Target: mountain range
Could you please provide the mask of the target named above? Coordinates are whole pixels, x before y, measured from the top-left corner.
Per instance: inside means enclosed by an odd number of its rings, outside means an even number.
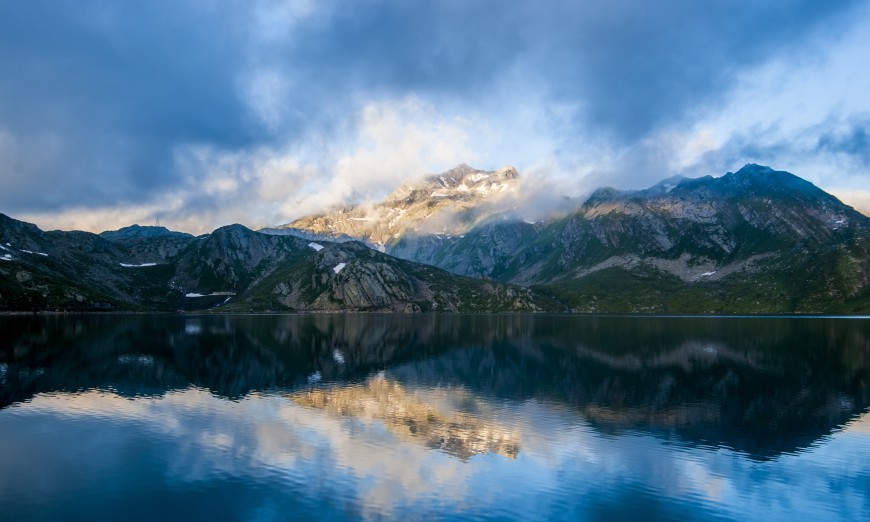
[[[528,217],[522,176],[512,167],[486,172],[462,165],[440,175],[397,188],[380,203],[348,206],[255,232],[238,224],[197,237],[159,227],[133,226],[101,233],[47,231],[0,214],[0,310],[107,310],[324,311],[542,311],[692,313],[865,313],[870,310],[870,219],[810,183],[790,173],[752,164],[719,177],[668,178],[645,190],[598,189],[582,202],[565,200],[569,207]]]

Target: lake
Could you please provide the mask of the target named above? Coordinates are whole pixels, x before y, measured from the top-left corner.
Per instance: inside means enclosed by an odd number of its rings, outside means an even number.
[[[870,520],[870,320],[857,318],[747,318],[603,317],[544,315],[348,315],[256,316],[109,315],[0,317],[0,520],[64,520]]]

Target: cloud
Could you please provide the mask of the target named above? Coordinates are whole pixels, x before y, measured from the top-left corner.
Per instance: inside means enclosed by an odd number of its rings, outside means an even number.
[[[470,148],[470,122],[460,117],[446,118],[438,113],[434,108],[414,99],[407,99],[395,104],[380,103],[365,106],[355,122],[358,134],[347,154],[337,159],[334,172],[323,191],[336,203],[343,201],[364,201],[379,198],[405,181],[418,179],[427,174],[446,170],[466,159],[473,161],[477,153]]]
[[[109,223],[130,224],[153,224],[159,219],[164,226],[197,234],[209,232],[222,225],[237,222],[256,228],[289,222],[298,217],[349,202],[359,203],[379,200],[401,183],[431,174],[431,168],[445,170],[468,158],[475,159],[473,130],[481,127],[465,119],[443,117],[432,106],[412,98],[391,103],[370,104],[341,124],[344,132],[331,143],[316,134],[299,144],[285,147],[261,147],[249,150],[227,151],[218,147],[199,145],[177,146],[171,165],[179,177],[174,187],[165,191],[154,201],[120,206],[110,205],[99,208],[79,206],[57,211],[23,213],[17,217],[47,228],[76,229],[100,231]],[[316,156],[306,153],[312,149],[320,151]]]
[[[157,2],[128,7],[104,2],[85,2],[61,5],[39,1],[31,3],[4,3],[0,10],[0,119],[0,127],[16,137],[15,161],[19,170],[2,180],[3,205],[14,210],[51,210],[73,205],[97,206],[111,202],[139,202],[177,184],[177,173],[171,169],[173,150],[179,144],[200,141],[227,148],[246,147],[261,138],[234,86],[235,69],[243,63],[241,37],[231,24],[232,9],[198,8],[192,3]]]
[[[594,2],[498,2],[364,0],[352,3],[269,0],[212,2],[158,1],[131,6],[93,0],[65,4],[38,0],[0,3],[0,209],[14,215],[73,215],[77,212],[132,213],[162,208],[180,196],[178,219],[195,222],[194,211],[205,211],[199,228],[236,219],[250,224],[288,210],[259,211],[259,186],[269,186],[293,205],[363,198],[382,190],[389,183],[441,170],[463,161],[490,168],[507,163],[531,170],[549,165],[579,190],[598,179],[626,185],[646,180],[646,174],[688,164],[689,158],[668,159],[683,140],[696,145],[711,108],[729,104],[749,73],[777,60],[786,65],[822,60],[865,10],[866,2],[801,0],[740,5],[728,0],[699,3],[687,0]],[[220,213],[235,201],[253,202],[248,211]],[[708,138],[727,142],[729,133],[709,124]],[[234,181],[202,181],[215,172]],[[298,199],[316,188],[329,193]],[[845,63],[863,63],[859,52]],[[847,146],[831,137],[826,146]],[[251,171],[262,166],[272,171],[262,174]],[[288,173],[283,185],[276,172]]]
[[[830,153],[847,156],[858,162],[864,167],[870,167],[870,115],[859,118],[852,118],[837,128],[827,130],[819,135],[816,150],[821,153]]]

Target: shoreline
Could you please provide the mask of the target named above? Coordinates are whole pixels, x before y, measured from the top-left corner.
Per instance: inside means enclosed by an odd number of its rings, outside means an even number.
[[[601,317],[649,318],[732,318],[761,319],[765,318],[824,319],[863,319],[870,320],[870,314],[780,313],[760,313],[756,314],[736,313],[675,313],[671,314],[630,312],[554,312],[550,311],[494,312],[397,312],[378,310],[374,311],[358,310],[342,310],[284,311],[214,312],[206,311],[106,311],[94,310],[72,311],[58,311],[43,310],[39,311],[0,311],[0,317],[43,316],[121,315],[125,316],[142,315],[213,316],[265,316],[288,315],[360,315],[423,316],[524,316]]]

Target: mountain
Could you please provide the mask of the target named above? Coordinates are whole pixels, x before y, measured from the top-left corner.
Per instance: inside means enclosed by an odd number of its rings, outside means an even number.
[[[392,228],[405,231],[386,244],[387,252],[408,259],[437,266],[453,273],[527,285],[559,297],[576,311],[663,312],[858,312],[870,310],[870,219],[794,174],[750,163],[735,173],[691,179],[673,176],[643,191],[622,191],[611,188],[599,189],[567,216],[531,224],[519,219],[511,212],[486,212],[475,209],[480,200],[470,202],[464,211],[480,218],[459,223],[460,234],[410,233],[401,220],[391,222]],[[303,218],[294,222],[298,228],[313,221]],[[340,223],[333,215],[327,223]]]
[[[355,242],[319,244],[291,236],[277,236],[258,233],[239,225],[226,226],[200,238],[178,233],[141,233],[99,235],[82,232],[46,232],[0,213],[0,310],[130,310],[305,311],[519,311],[562,310],[561,303],[524,287],[463,277],[432,267],[388,256]]]
[[[259,233],[235,224],[198,237],[154,227],[133,226],[102,233],[46,231],[0,214],[0,310],[90,309],[109,310],[330,311],[540,311],[696,313],[867,313],[870,309],[870,219],[810,183],[790,173],[752,164],[720,177],[668,178],[645,190],[600,189],[563,216],[530,223],[517,217],[523,194],[515,168],[481,172],[465,165],[396,190],[381,203],[346,208]]]
[[[145,239],[159,237],[192,238],[193,236],[187,233],[172,231],[160,226],[142,226],[135,224],[115,231],[105,231],[98,234],[102,237],[111,241]]]
[[[503,210],[505,201],[516,195],[519,175],[513,167],[504,167],[496,171],[481,171],[462,164],[442,174],[429,177],[418,183],[403,185],[392,192],[381,203],[341,208],[329,213],[302,218],[283,226],[261,230],[271,234],[291,234],[306,238],[336,241],[359,240],[381,251],[395,254],[399,243],[413,237],[434,238],[461,234],[492,215]]]

